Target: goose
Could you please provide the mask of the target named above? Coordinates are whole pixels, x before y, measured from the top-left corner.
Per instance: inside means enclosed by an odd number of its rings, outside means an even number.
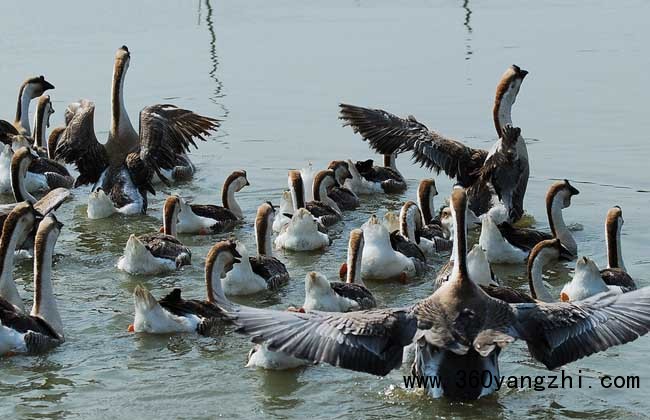
[[[360,310],[376,308],[376,300],[371,291],[364,284],[361,273],[363,250],[365,244],[363,230],[359,229],[353,229],[350,233],[349,237],[347,259],[346,263],[342,264],[339,275],[344,282],[330,282],[330,286],[338,295],[352,300],[356,302]]]
[[[55,153],[56,159],[76,166],[79,172],[74,186],[93,184],[88,204],[88,217],[92,219],[106,218],[116,212],[126,215],[145,214],[147,209],[147,193],[156,194],[151,182],[155,173],[163,182],[169,182],[161,170],[173,170],[177,165],[178,156],[189,151],[190,144],[196,146],[194,139],[205,140],[205,136],[215,131],[219,125],[218,121],[169,104],[158,104],[145,107],[139,113],[139,133],[133,128],[124,103],[123,93],[125,76],[130,62],[130,52],[125,45],[116,51],[112,83],[111,106],[111,123],[107,141],[104,145],[97,141],[94,128],[94,103],[84,99],[73,105],[71,120],[59,138]]]
[[[423,224],[423,218],[420,210],[418,206],[415,202],[408,200],[402,207],[400,214],[400,234],[412,242],[416,243],[419,248],[428,256],[438,255],[441,253],[451,251],[452,247],[452,241],[439,236],[434,236],[431,240],[422,236]]]
[[[169,271],[173,271],[191,263],[191,250],[180,242],[176,237],[177,230],[176,226],[179,213],[181,209],[180,201],[177,196],[169,196],[166,200],[163,207],[163,233],[151,233],[138,236],[131,234],[125,247],[124,254],[118,259],[117,268],[131,274],[144,274],[149,275]]]
[[[349,169],[348,162],[340,160],[330,162],[327,168],[333,171],[337,185],[330,188],[327,194],[329,198],[333,200],[341,210],[354,210],[360,206],[360,201],[357,195],[350,189],[344,186],[347,179],[353,179]]]
[[[246,248],[241,242],[237,242],[237,249],[241,256],[241,262],[235,265],[222,281],[222,286],[226,295],[245,295],[257,293],[264,290],[275,290],[289,281],[290,277],[285,265],[272,255],[271,226],[275,213],[272,203],[267,202],[262,204],[258,209],[255,224],[255,233],[257,249],[257,255],[249,257]]]
[[[52,259],[54,247],[62,226],[53,214],[48,214],[40,223],[36,234],[34,264],[34,293],[33,306],[29,315],[25,314],[3,298],[0,298],[0,355],[15,353],[41,353],[57,346],[64,342],[63,326],[55,298],[51,276],[52,270]]]
[[[319,222],[306,208],[299,208],[292,216],[290,221],[277,236],[274,243],[277,249],[284,249],[294,251],[312,251],[322,249],[330,245],[331,241],[328,235],[319,230]]]
[[[299,170],[289,170],[288,182],[292,197],[292,201],[294,205],[294,210],[304,207],[326,227],[329,227],[342,220],[342,213],[338,206],[332,199],[328,197],[327,192],[332,186],[336,185],[333,170],[323,170],[316,173],[313,180],[312,196],[315,198],[311,201],[305,201],[305,183]]]
[[[14,260],[15,252],[17,248],[28,236],[32,231],[36,222],[37,212],[29,202],[23,202],[15,205],[4,221],[2,228],[2,234],[0,238],[0,296],[15,307],[21,312],[24,312],[24,305],[13,278]]]
[[[12,124],[0,119],[0,140],[6,144],[12,144],[7,136],[22,135],[31,136],[32,133],[29,122],[29,107],[32,100],[41,96],[45,91],[56,88],[51,83],[46,80],[41,74],[40,76],[28,78],[20,86],[18,95],[15,119]]]
[[[9,169],[9,183],[0,181],[4,193],[12,192],[18,190],[17,186],[20,185],[24,194],[37,191],[46,192],[56,188],[71,188],[74,183],[74,179],[63,165],[51,159],[39,156],[34,149],[22,146],[11,156],[11,163]]]
[[[282,194],[280,201],[279,211],[274,219],[272,227],[273,231],[274,232],[278,233],[282,231],[283,227],[287,225],[291,219],[290,215],[294,212],[293,205],[291,196],[291,192],[289,190],[285,190]]]
[[[384,166],[374,166],[374,160],[370,159],[363,161],[358,161],[354,164],[357,171],[365,181],[372,185],[374,191],[390,194],[398,194],[404,192],[407,188],[406,182],[401,174],[397,169],[395,165],[395,154],[384,154]]]
[[[497,86],[493,111],[493,117],[498,139],[490,150],[475,149],[431,130],[411,116],[402,118],[382,110],[365,108],[347,104],[340,104],[340,118],[366,141],[377,153],[388,154],[412,151],[414,161],[438,173],[442,171],[468,189],[471,210],[477,216],[487,212],[493,203],[492,189],[507,207],[510,222],[517,221],[524,214],[523,203],[529,175],[529,163],[527,149],[525,142],[519,131],[505,127],[512,125],[511,110],[519,91],[521,85],[528,72],[513,64],[503,74]]]
[[[314,179],[316,175],[316,171],[314,170],[312,162],[308,162],[307,166],[302,168],[299,172],[301,179],[303,183],[304,199],[305,202],[312,201],[314,200],[313,191],[313,187]]]
[[[372,195],[378,193],[382,193],[383,191],[381,184],[371,182],[362,177],[355,163],[348,159],[347,161],[348,167],[351,177],[345,180],[343,186],[358,195]]]
[[[566,302],[582,300],[603,292],[608,292],[611,294],[621,294],[625,292],[621,286],[607,285],[604,281],[601,275],[600,270],[592,260],[584,256],[579,258],[576,264],[574,275],[570,282],[564,285],[560,293],[560,300]]]
[[[603,281],[609,286],[619,286],[626,292],[637,288],[635,282],[627,272],[622,257],[620,236],[624,222],[622,214],[622,209],[618,206],[614,206],[608,210],[606,221],[606,235],[607,257],[608,262],[606,268],[600,271]]]
[[[569,207],[573,196],[579,194],[578,190],[570,184],[568,180],[553,182],[546,195],[546,207],[551,233],[528,228],[516,228],[507,222],[496,225],[489,212],[483,219],[479,243],[486,250],[490,263],[518,263],[526,259],[530,251],[538,242],[555,237],[559,238],[566,251],[561,256],[566,259],[573,259],[577,254],[577,245],[571,232],[566,225],[563,218],[562,210]]]
[[[384,280],[399,279],[402,283],[413,278],[420,274],[420,264],[416,264],[416,259],[408,257],[394,250],[391,245],[390,236],[387,230],[375,215],[372,215],[362,228],[365,240],[361,266],[361,280]]]
[[[432,179],[422,179],[418,185],[417,198],[417,204],[420,210],[422,217],[423,225],[420,230],[420,236],[430,240],[432,240],[437,237],[440,238],[445,238],[445,230],[442,225],[439,216],[434,217],[433,213],[434,205],[434,199],[438,194],[435,182],[435,180],[431,178]]]
[[[46,129],[50,127],[50,118],[55,112],[52,106],[50,95],[41,95],[38,99],[36,111],[34,119],[34,123],[33,142],[32,147],[38,151],[40,155],[48,157],[48,145],[46,133]]]
[[[181,211],[178,224],[178,232],[188,234],[201,234],[222,233],[231,230],[240,223],[244,218],[243,213],[238,203],[235,198],[235,194],[250,184],[247,178],[246,170],[234,170],[226,179],[222,188],[222,202],[223,206],[209,204],[205,205],[191,204],[181,199]]]
[[[208,335],[214,327],[222,322],[225,318],[220,308],[215,305],[215,296],[223,293],[220,279],[223,273],[230,271],[234,264],[238,263],[240,256],[233,241],[221,241],[212,246],[207,255],[205,264],[206,300],[186,300],[182,298],[180,289],[175,289],[159,301],[144,287],[139,284],[134,290],[134,303],[135,311],[134,322],[127,327],[129,332],[156,334],[164,334],[188,332],[203,335]]]
[[[384,376],[402,365],[404,347],[416,342],[416,355],[412,370],[414,374],[440,377],[440,383],[427,389],[430,396],[469,400],[485,397],[497,389],[496,380],[500,378],[498,356],[507,345],[518,339],[526,341],[530,354],[550,370],[611,347],[633,341],[650,330],[650,287],[619,295],[604,293],[579,302],[509,304],[488,296],[470,279],[466,262],[466,238],[465,209],[468,201],[465,189],[457,188],[452,193],[451,205],[455,220],[454,249],[455,259],[451,278],[431,295],[409,307],[391,308],[343,313],[314,312],[298,313],[248,307],[230,302],[223,296],[217,297],[217,303],[241,333],[251,336],[253,342],[307,361],[327,363],[337,367]],[[473,371],[488,371],[492,381],[484,385],[482,381],[462,387],[457,382],[459,371],[468,374]]]

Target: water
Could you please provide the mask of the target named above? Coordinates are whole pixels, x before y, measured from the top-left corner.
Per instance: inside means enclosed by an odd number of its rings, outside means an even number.
[[[0,359],[0,414],[5,417],[40,418],[163,417],[204,418],[295,417],[322,418],[360,416],[370,418],[397,416],[460,418],[583,417],[608,418],[644,417],[650,408],[646,395],[650,371],[647,361],[648,338],[566,366],[568,373],[582,373],[592,389],[552,390],[506,390],[474,403],[433,401],[400,389],[402,370],[383,378],[321,366],[292,372],[264,372],[243,368],[250,343],[227,328],[211,339],[189,335],[155,337],[129,334],[126,330],[133,317],[132,289],[141,282],[160,297],[175,286],[191,297],[203,296],[202,264],[214,237],[182,237],[194,252],[194,264],[180,272],[154,278],[130,276],[117,271],[114,266],[130,233],[144,233],[158,228],[163,197],[174,191],[204,203],[218,200],[221,182],[235,168],[247,169],[251,183],[239,196],[248,221],[234,234],[252,246],[252,223],[257,204],[270,199],[277,203],[289,169],[302,167],[308,160],[322,168],[332,159],[369,157],[367,146],[337,119],[337,102],[382,107],[398,114],[412,114],[432,128],[484,149],[494,142],[490,111],[497,79],[509,64],[515,63],[530,71],[512,115],[528,140],[532,174],[525,206],[544,229],[543,195],[552,179],[568,178],[582,191],[565,214],[568,223],[581,223],[585,229],[576,233],[581,253],[605,264],[603,217],[610,206],[620,204],[624,212],[623,250],[629,272],[645,286],[650,279],[647,223],[650,184],[647,169],[649,121],[646,103],[650,90],[647,16],[650,6],[642,1],[577,3],[437,1],[334,1],[324,2],[254,1],[190,2],[76,2],[3,5],[3,59],[0,65],[0,117],[12,119],[18,85],[27,75],[42,74],[55,85],[53,126],[61,123],[65,104],[84,96],[95,101],[98,137],[105,140],[109,122],[109,93],[114,50],[125,43],[133,53],[124,95],[133,122],[144,105],[169,101],[204,114],[223,118],[222,130],[192,157],[201,170],[193,183],[165,189],[151,200],[149,216],[91,221],[85,218],[87,188],[75,190],[75,199],[59,212],[65,226],[56,248],[55,286],[66,332],[66,343],[46,356]],[[317,268],[333,280],[344,257],[347,233],[376,211],[398,208],[400,202],[414,197],[417,180],[429,173],[399,158],[398,165],[411,187],[404,196],[369,201],[355,214],[348,213],[333,246],[323,255],[279,255],[292,273],[293,281],[276,295],[261,295],[241,301],[248,304],[281,308],[302,303],[304,272]],[[407,285],[372,285],[383,306],[402,306],[429,294],[429,282],[423,280]],[[530,359],[524,345],[515,342],[500,358],[503,375],[543,374],[547,372]],[[595,379],[602,375],[641,375],[640,390],[603,390]],[[31,264],[23,261],[16,271],[23,297],[31,296]],[[523,284],[523,268],[495,267],[499,275],[514,284]],[[550,280],[558,290],[569,277],[569,268],[558,267]],[[443,176],[436,179],[442,197],[452,184]]]

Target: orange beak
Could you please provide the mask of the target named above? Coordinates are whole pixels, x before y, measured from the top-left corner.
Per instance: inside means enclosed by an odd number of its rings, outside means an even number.
[[[131,333],[135,332],[134,325],[135,324],[129,324],[128,328],[127,329],[128,332]]]
[[[342,281],[343,280],[346,278],[347,274],[347,263],[343,263],[340,268],[339,273],[339,277]]]
[[[560,300],[563,302],[568,302],[570,301],[569,297],[566,293],[562,292],[560,296]]]

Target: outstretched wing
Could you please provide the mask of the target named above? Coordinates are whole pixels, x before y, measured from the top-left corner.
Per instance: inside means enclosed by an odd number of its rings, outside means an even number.
[[[5,120],[0,120],[0,142],[11,145],[13,136],[19,135],[18,130],[9,122]]]
[[[98,182],[103,171],[110,165],[108,155],[103,145],[97,141],[94,129],[94,112],[95,106],[93,102],[82,99],[77,103],[71,104],[66,111],[66,118],[70,117],[70,121],[60,137],[56,146],[55,158],[65,162],[75,164],[80,174],[75,182],[75,186]]]
[[[184,152],[189,152],[189,145],[196,147],[195,139],[205,140],[205,136],[209,135],[219,127],[219,120],[199,115],[191,111],[179,108],[170,104],[157,104],[144,108],[140,113],[139,135],[140,139],[140,159],[148,166],[157,173],[161,180],[167,181],[160,169],[173,169],[177,160],[176,156]]]
[[[516,316],[515,335],[526,340],[532,356],[543,363],[547,368],[552,369],[614,346],[632,341],[647,333],[650,329],[650,286],[634,291],[618,295],[612,292],[602,293],[582,301],[574,302],[524,304],[512,305]]]
[[[431,130],[411,116],[405,119],[382,110],[365,108],[346,104],[340,104],[340,119],[369,142],[370,146],[379,153],[384,154],[401,153],[407,151],[412,151],[414,161],[436,172],[443,171],[451,178],[456,178],[458,182],[467,187],[473,183],[478,176],[478,171],[482,166],[488,154],[485,150],[470,148],[457,141],[445,137]]]
[[[228,315],[238,327],[238,331],[252,336],[252,340],[257,343],[265,343],[271,351],[280,351],[301,359],[317,362],[323,362],[339,367],[383,376],[401,365],[404,346],[411,343],[417,328],[417,320],[408,309],[392,309],[339,313],[312,312],[306,313],[286,312],[235,305],[229,305]]]

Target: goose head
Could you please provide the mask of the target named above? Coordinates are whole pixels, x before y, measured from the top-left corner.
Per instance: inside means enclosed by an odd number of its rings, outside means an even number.
[[[400,230],[400,217],[392,211],[388,211],[383,215],[382,223],[390,233],[396,231]]]
[[[38,97],[42,95],[46,91],[56,87],[46,80],[43,75],[39,76],[33,77],[26,79],[21,87],[21,92],[28,94],[28,99],[33,99]]]
[[[328,165],[328,169],[333,170],[335,175],[336,180],[339,185],[343,185],[346,179],[352,179],[352,175],[349,168],[348,162],[340,160],[336,160],[338,161],[333,161]]]
[[[498,83],[496,90],[495,100],[493,110],[493,117],[496,131],[499,138],[502,133],[502,129],[505,124],[511,124],[511,109],[519,92],[521,84],[529,72],[522,69],[518,66],[513,64],[505,70]]]

